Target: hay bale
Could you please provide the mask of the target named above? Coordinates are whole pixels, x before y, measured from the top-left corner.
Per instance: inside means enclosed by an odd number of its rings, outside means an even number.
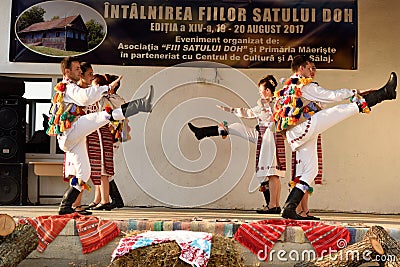
[[[129,253],[113,261],[108,267],[143,267],[147,266],[156,267],[166,266],[183,267],[190,267],[191,265],[186,263],[179,259],[181,250],[178,244],[173,241],[140,248],[133,250]],[[245,266],[244,261],[232,239],[219,235],[213,235],[210,258],[207,266],[213,267],[232,266],[241,267]],[[128,236],[138,235],[140,232],[136,231],[133,233],[129,233]]]
[[[210,259],[207,266],[215,267],[230,266],[241,267],[245,266],[244,260],[239,251],[237,247],[236,243],[234,243],[233,239],[223,236],[219,235],[213,235],[212,242],[212,247],[211,252]]]

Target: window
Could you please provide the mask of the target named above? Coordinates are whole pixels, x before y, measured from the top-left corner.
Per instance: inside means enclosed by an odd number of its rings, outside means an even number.
[[[26,157],[31,158],[42,157],[40,158],[53,157],[57,154],[64,154],[58,147],[55,137],[49,137],[46,133],[47,127],[47,123],[53,90],[53,85],[57,81],[50,79],[25,79],[25,93],[23,96],[27,101],[26,117],[27,127]]]

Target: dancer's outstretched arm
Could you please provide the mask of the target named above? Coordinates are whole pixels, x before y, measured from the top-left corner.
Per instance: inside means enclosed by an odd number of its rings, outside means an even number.
[[[224,111],[232,113],[238,117],[245,118],[256,118],[256,116],[253,111],[249,108],[236,108],[224,106],[217,105],[217,107]]]

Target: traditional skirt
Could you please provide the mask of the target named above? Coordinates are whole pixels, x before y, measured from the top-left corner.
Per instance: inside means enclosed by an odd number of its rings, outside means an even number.
[[[88,152],[91,168],[91,179],[94,185],[100,185],[101,175],[114,176],[113,151],[113,137],[107,125],[102,127],[97,131],[95,131],[88,136],[87,137],[87,142]]]

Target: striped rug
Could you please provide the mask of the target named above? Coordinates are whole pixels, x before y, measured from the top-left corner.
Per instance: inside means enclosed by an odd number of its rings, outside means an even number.
[[[30,223],[36,229],[39,240],[37,251],[44,252],[47,247],[60,233],[71,219],[75,220],[75,226],[81,241],[82,247],[82,253],[85,254],[89,253],[102,247],[112,240],[120,234],[120,230],[118,226],[114,221],[108,220],[103,220],[94,216],[85,216],[75,212],[75,213],[64,215],[41,216],[33,218],[26,218],[21,220],[20,223]]]
[[[293,227],[301,227],[305,235],[313,247],[318,257],[327,252],[328,251],[337,251],[344,247],[340,247],[343,243],[348,244],[350,240],[350,234],[348,229],[339,225],[330,225],[322,222],[289,220],[282,220],[277,219],[273,220],[265,220],[247,224],[242,224],[233,237],[241,244],[247,248],[261,259],[267,259],[274,245],[280,238],[288,226]]]

